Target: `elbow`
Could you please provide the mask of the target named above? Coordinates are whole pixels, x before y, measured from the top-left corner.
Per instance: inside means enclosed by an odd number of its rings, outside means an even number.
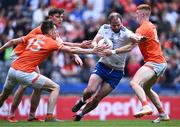
[[[126,51],[131,52],[133,48],[131,47]]]
[[[128,49],[129,51],[129,52],[133,50],[134,46],[135,48],[137,44],[131,44]]]
[[[134,46],[130,46],[126,48],[126,52],[128,52],[132,51],[133,47]]]
[[[74,47],[70,47],[69,52],[69,53],[73,53],[76,54],[77,53],[75,48]]]
[[[13,39],[8,42],[10,45],[11,46],[16,45],[18,43]]]

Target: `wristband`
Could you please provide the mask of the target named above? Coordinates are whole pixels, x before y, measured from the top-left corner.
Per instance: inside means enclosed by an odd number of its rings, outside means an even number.
[[[116,50],[113,50],[111,51],[113,55],[116,54]]]

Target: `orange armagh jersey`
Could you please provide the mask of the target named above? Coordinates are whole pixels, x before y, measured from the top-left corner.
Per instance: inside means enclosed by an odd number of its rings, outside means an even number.
[[[17,70],[19,70],[25,72],[31,73],[31,72],[35,71],[36,67],[52,52],[56,50],[60,50],[63,46],[63,44],[59,43],[51,38],[47,36],[43,35],[35,35],[32,34],[22,37],[22,43],[26,45],[27,45],[25,49],[21,55],[13,62],[12,67]]]
[[[16,56],[19,56],[25,49],[27,45],[23,43],[18,44],[14,49],[13,52]],[[34,29],[29,33],[28,34],[28,35],[33,34],[42,34],[40,26],[39,26]]]
[[[156,27],[149,21],[142,22],[144,23],[136,30],[136,33],[140,35],[149,37],[150,38],[145,41],[138,44],[138,45],[142,54],[144,58],[144,61],[147,62],[148,62],[165,63],[166,61],[163,55],[163,52],[162,52],[160,43],[158,39]]]

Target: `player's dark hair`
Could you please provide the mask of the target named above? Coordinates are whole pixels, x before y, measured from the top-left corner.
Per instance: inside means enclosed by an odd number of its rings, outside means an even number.
[[[122,17],[119,13],[115,12],[114,12],[110,13],[110,15],[108,16],[108,20],[110,23],[112,19],[119,18],[122,22]]]
[[[53,21],[49,20],[46,20],[42,22],[41,27],[42,34],[48,34],[49,31],[55,27],[55,23],[54,25]]]
[[[49,10],[48,15],[49,16],[53,16],[55,14],[59,14],[60,15],[64,13],[64,9],[53,8]]]

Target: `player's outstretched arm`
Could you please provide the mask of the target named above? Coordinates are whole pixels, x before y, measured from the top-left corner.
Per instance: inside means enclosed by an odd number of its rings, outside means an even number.
[[[10,40],[1,47],[0,48],[0,52],[1,52],[10,47],[14,45],[16,45],[22,42],[22,38],[18,38]]]
[[[110,56],[114,54],[119,54],[129,52],[138,44],[131,42],[130,43],[122,47],[112,50],[108,49],[104,50],[102,54],[104,54],[101,56]]]
[[[72,47],[77,47],[86,48],[90,48],[91,46],[91,40],[84,40],[83,42],[79,43],[66,42],[62,42],[64,45]]]
[[[145,41],[149,38],[148,37],[139,35],[132,33],[130,36],[130,41],[134,43],[137,43]]]
[[[129,52],[136,46],[137,46],[137,43],[134,43],[130,42],[130,43],[122,47],[115,49],[115,54],[117,54]]]
[[[97,46],[92,49],[84,49],[77,47],[64,46],[60,49],[64,52],[76,54],[95,54],[99,53],[105,49],[108,47],[106,46],[99,47]]]

